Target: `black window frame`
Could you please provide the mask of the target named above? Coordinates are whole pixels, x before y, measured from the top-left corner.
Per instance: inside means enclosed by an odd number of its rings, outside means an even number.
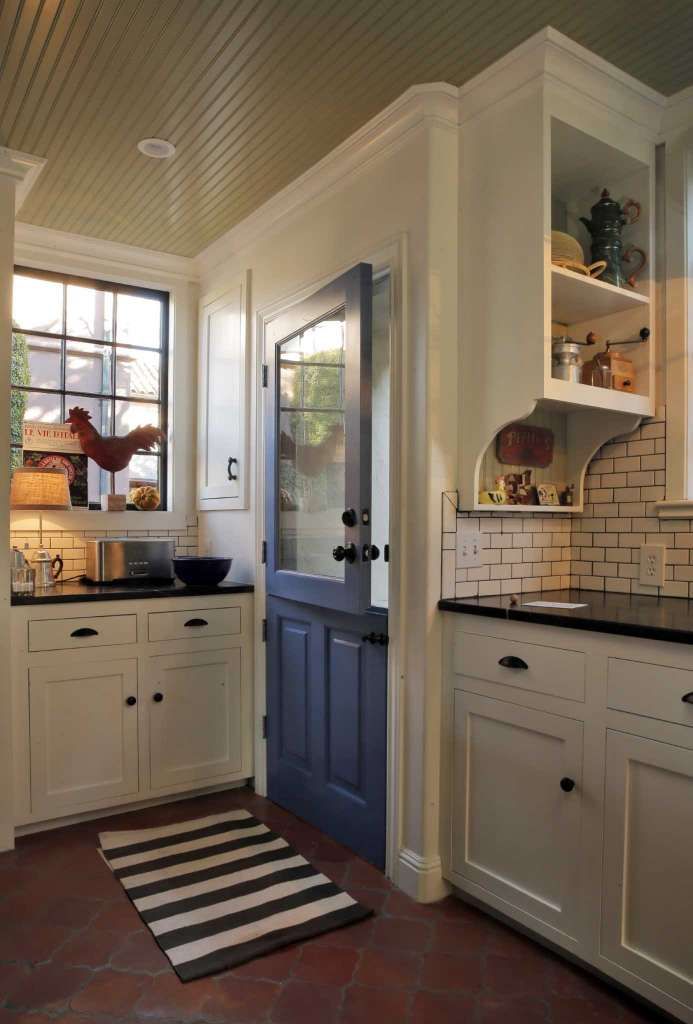
[[[170,295],[167,291],[78,275],[45,270],[16,264],[12,275],[21,275],[43,280],[57,281],[63,285],[63,312],[62,333],[48,332],[23,327],[12,318],[12,331],[30,336],[43,337],[60,341],[61,350],[61,388],[51,388],[11,384],[11,391],[60,395],[62,423],[67,420],[66,396],[96,398],[110,403],[110,421],[115,429],[116,401],[159,406],[159,422],[163,435],[157,452],[138,452],[159,458],[159,483],[160,503],[158,511],[168,511],[169,429],[169,349]],[[114,302],[112,341],[67,334],[67,288],[70,285],[119,294],[155,299],[161,303],[160,349],[117,341],[117,301]],[[111,349],[114,356],[111,361],[110,390],[99,394],[66,388],[66,348],[69,341],[103,346]],[[144,398],[118,395],[116,391],[117,371],[116,353],[118,349],[149,352],[159,351],[160,357],[159,398]],[[10,439],[10,450],[22,449],[23,445]],[[89,504],[89,511],[101,510],[99,506]]]

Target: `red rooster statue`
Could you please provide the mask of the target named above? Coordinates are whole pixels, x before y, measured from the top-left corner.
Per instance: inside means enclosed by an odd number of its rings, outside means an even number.
[[[138,451],[150,451],[163,436],[162,430],[152,425],[147,425],[136,428],[123,437],[102,437],[91,423],[91,414],[78,406],[69,410],[68,421],[71,425],[71,433],[77,434],[83,452],[103,469],[113,474],[124,469],[128,466],[133,455]]]

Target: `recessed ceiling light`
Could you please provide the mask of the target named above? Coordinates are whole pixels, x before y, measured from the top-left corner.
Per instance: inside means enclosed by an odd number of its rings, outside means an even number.
[[[170,142],[166,140],[158,138],[146,138],[138,142],[137,147],[140,152],[149,157],[157,159],[166,159],[171,157],[175,154],[176,150],[175,146]]]

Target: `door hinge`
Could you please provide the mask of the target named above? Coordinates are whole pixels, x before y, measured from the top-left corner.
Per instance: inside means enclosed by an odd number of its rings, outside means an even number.
[[[262,364],[262,387],[264,388],[268,387],[268,379],[269,369],[268,364]]]
[[[267,564],[267,541],[263,540],[261,544],[261,564]]]
[[[267,725],[268,717],[266,714],[262,716],[262,739],[267,739]]]
[[[262,642],[267,642],[267,619],[263,617],[262,624]]]

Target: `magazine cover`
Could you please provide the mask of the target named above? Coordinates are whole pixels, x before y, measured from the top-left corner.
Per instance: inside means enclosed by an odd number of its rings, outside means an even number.
[[[57,467],[64,468],[68,475],[71,501],[74,508],[88,508],[88,459],[81,449],[79,439],[71,433],[70,424],[49,424],[38,422],[25,422],[23,426],[23,462],[24,466],[43,467]]]

